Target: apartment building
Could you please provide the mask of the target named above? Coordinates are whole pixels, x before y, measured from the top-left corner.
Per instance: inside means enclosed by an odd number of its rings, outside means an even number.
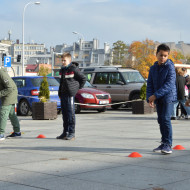
[[[55,54],[57,53],[61,54],[65,52],[70,52],[70,53],[72,56],[73,61],[74,61],[78,62],[80,67],[93,66],[101,66],[105,64],[105,62],[109,62],[111,66],[112,62],[112,50],[109,45],[108,43],[104,43],[104,48],[99,48],[99,40],[95,39],[94,39],[91,41],[86,41],[82,39],[80,39],[79,42],[74,42],[73,45],[67,45],[65,44],[61,45],[57,45],[55,48]],[[60,60],[60,55],[56,55],[58,56],[55,56],[55,66],[59,66],[62,65],[61,58]]]
[[[44,54],[46,51],[45,45],[43,44],[32,43],[28,43],[24,45],[25,61],[26,65],[30,57],[40,54]],[[18,55],[22,55],[22,45],[24,44],[19,43],[19,40],[17,40],[16,43],[12,44],[11,47],[11,54],[14,59],[15,63],[16,61],[16,59]]]

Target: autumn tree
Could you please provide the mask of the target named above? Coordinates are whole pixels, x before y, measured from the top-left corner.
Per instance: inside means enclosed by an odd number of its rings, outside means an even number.
[[[145,41],[139,42],[141,41],[136,41],[131,44],[129,48],[129,55],[125,62],[125,66],[129,67],[129,66],[134,68],[138,70],[142,74],[144,78],[147,78],[150,67],[156,60],[155,52],[156,50],[156,44],[151,40],[146,39]]]
[[[150,68],[154,63],[157,60],[156,55],[156,51],[157,47],[159,44],[154,42],[154,41],[146,39],[145,41],[139,42],[141,41],[136,41],[131,44],[129,48],[129,55],[126,61],[125,62],[125,66],[132,67],[138,70],[142,74],[144,78],[147,78],[148,76],[149,70]],[[184,55],[179,51],[173,50],[172,49],[169,55],[169,59],[170,59],[175,63],[182,63],[182,61],[180,61],[184,59]]]
[[[120,41],[118,41],[114,43],[113,44],[113,64],[116,65],[123,65],[124,63],[125,58],[128,52],[128,47],[124,42],[119,40]]]
[[[174,63],[178,64],[182,64],[182,60],[186,58],[185,57],[180,51],[172,50],[170,53],[169,57],[168,58],[172,60]]]

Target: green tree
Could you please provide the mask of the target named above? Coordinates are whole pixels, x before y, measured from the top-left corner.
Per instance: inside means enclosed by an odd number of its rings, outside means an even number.
[[[120,41],[118,41],[114,43],[113,44],[113,64],[116,65],[123,65],[124,63],[125,58],[127,55],[128,51],[128,47],[124,42],[119,40]]]
[[[146,90],[147,86],[145,82],[141,88],[140,93],[140,97],[142,100],[146,100]]]
[[[41,83],[40,87],[39,96],[38,97],[40,98],[40,102],[47,102],[49,100],[50,96],[49,85],[47,79],[47,77],[44,77],[42,82]]]

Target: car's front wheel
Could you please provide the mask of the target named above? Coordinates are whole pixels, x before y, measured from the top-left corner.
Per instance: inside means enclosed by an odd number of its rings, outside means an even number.
[[[27,116],[32,114],[32,113],[31,109],[27,100],[24,99],[20,101],[19,104],[19,112],[21,116]]]

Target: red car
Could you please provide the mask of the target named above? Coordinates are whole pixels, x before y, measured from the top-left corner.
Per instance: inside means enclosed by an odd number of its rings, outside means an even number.
[[[111,98],[110,94],[101,90],[96,89],[87,81],[86,80],[85,86],[77,92],[76,96],[75,97],[75,101],[76,103],[87,104],[93,104],[91,105],[81,105],[75,104],[75,113],[79,113],[81,110],[82,109],[87,109],[96,110],[99,112],[103,112],[105,111],[107,107],[111,107],[109,106],[104,106],[102,105],[111,104]]]
[[[76,96],[75,97],[75,103],[79,103],[79,104],[75,104],[75,113],[80,113],[81,110],[87,110],[91,109],[92,110],[96,110],[99,112],[105,112],[107,107],[111,107],[108,105],[109,106],[105,106],[103,105],[110,104],[111,104],[111,98],[110,94],[101,90],[96,89],[87,81],[86,80],[85,86],[77,92]],[[60,79],[59,77],[55,77],[55,78],[60,84]],[[78,105],[81,103],[82,104],[89,104],[87,105]]]

